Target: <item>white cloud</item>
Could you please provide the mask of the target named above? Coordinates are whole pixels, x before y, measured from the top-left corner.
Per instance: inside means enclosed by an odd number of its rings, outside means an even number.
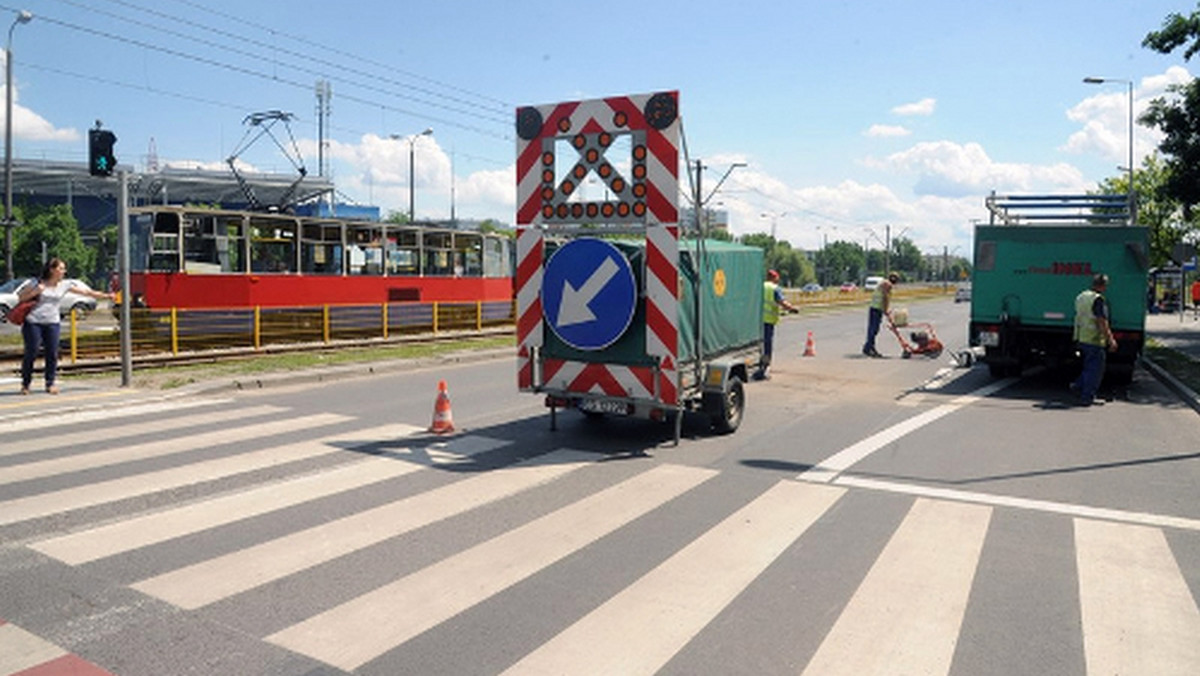
[[[57,128],[49,121],[27,108],[19,105],[19,87],[13,89],[13,138],[38,141],[74,142],[82,139],[81,132],[73,128]],[[0,67],[4,67],[5,52],[0,51]],[[0,124],[4,119],[4,110],[0,107]],[[0,88],[0,92],[4,92],[6,85]]]
[[[1073,154],[1095,154],[1121,165],[1128,163],[1130,106],[1128,85],[1123,83],[1106,83],[1099,85],[1088,85],[1096,90],[1095,94],[1084,99],[1066,112],[1067,119],[1081,124],[1081,128],[1069,136],[1066,143],[1058,149]],[[1184,67],[1171,66],[1163,74],[1144,78],[1135,86],[1133,94],[1133,115],[1135,119],[1145,112],[1151,100],[1166,95],[1168,86],[1187,83],[1193,78]],[[1143,158],[1154,152],[1162,138],[1161,132],[1147,128],[1135,122],[1134,133],[1134,164],[1139,167]]]
[[[867,158],[867,166],[890,171],[904,171],[917,173],[917,180],[914,189],[915,194],[955,198],[974,194],[981,195],[994,190],[1001,192],[1040,191],[1080,191],[1091,187],[1077,168],[1064,163],[1047,166],[994,162],[980,144],[975,143],[961,144],[948,141],[920,143],[907,150],[893,154],[883,159]]]
[[[903,116],[928,116],[934,113],[937,101],[933,98],[925,98],[916,102],[899,105],[892,109],[892,113]]]
[[[874,124],[862,134],[866,136],[871,137],[901,137],[911,135],[912,131],[902,126]]]

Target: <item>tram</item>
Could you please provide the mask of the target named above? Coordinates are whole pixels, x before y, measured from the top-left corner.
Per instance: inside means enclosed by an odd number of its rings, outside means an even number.
[[[135,305],[157,309],[191,308],[281,307],[330,304],[374,304],[404,302],[491,302],[512,300],[513,244],[506,236],[415,225],[162,205],[130,208],[130,285]]]

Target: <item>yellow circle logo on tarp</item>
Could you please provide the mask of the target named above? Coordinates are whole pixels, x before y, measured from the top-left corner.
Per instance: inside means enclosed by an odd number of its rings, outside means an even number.
[[[722,297],[725,295],[727,283],[725,274],[723,269],[717,269],[714,275],[713,282],[713,288],[714,292],[717,297]]]

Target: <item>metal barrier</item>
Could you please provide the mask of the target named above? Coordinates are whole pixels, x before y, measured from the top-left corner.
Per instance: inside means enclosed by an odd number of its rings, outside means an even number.
[[[263,349],[269,346],[296,344],[330,344],[337,342],[388,339],[452,332],[478,332],[515,323],[515,303],[511,301],[475,301],[471,302],[400,302],[372,305],[337,305],[208,309],[133,309],[131,315],[133,354],[171,354],[226,349]],[[80,360],[111,358],[120,354],[119,330],[115,327],[88,330],[73,310],[66,321],[63,349],[72,364]]]

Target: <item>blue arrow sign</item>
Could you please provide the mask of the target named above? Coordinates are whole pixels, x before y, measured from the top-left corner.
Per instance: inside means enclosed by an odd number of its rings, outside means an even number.
[[[628,261],[618,248],[605,241],[592,238],[580,238],[567,243],[556,251],[547,262],[543,276],[542,303],[545,319],[556,335],[569,345],[579,350],[600,350],[616,342],[627,329],[635,313],[637,293],[635,277]]]

